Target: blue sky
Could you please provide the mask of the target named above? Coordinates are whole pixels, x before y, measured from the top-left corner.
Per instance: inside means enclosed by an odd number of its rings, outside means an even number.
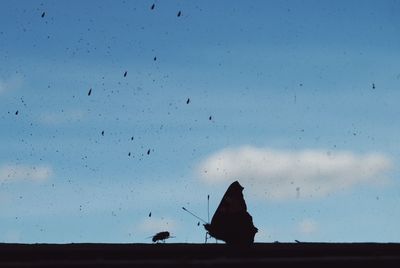
[[[146,237],[167,229],[176,236],[171,242],[203,243],[204,231],[190,215],[180,209],[183,205],[207,219],[206,196],[210,194],[210,213],[214,212],[228,185],[236,179],[245,187],[244,196],[259,232],[255,237],[258,242],[287,241],[399,241],[400,208],[398,124],[400,90],[400,1],[236,1],[79,1],[8,1],[0,5],[0,241],[33,243],[104,242],[152,242]]]

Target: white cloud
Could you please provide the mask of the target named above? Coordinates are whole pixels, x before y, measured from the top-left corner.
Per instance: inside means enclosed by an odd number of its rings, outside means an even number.
[[[318,226],[317,222],[311,219],[303,219],[298,225],[298,231],[302,234],[312,234],[318,231]]]
[[[137,230],[138,229],[143,232],[152,235],[162,231],[168,231],[173,235],[176,231],[177,227],[177,223],[172,219],[168,218],[160,218],[149,217],[142,219],[137,226]]]
[[[53,125],[58,124],[69,123],[78,122],[85,118],[85,113],[83,110],[77,109],[71,109],[73,110],[69,110],[58,112],[50,112],[42,114],[39,119],[41,123]]]
[[[52,176],[53,172],[52,168],[49,166],[43,166],[45,165],[39,166],[17,165],[6,165],[8,164],[0,166],[0,182],[6,182],[26,180],[31,181],[40,182],[44,181],[48,179]]]
[[[247,146],[236,148],[224,149],[209,156],[199,165],[198,171],[202,180],[210,184],[240,180],[249,194],[268,199],[283,199],[309,197],[321,197],[337,191],[347,189],[360,184],[382,183],[385,179],[384,173],[391,169],[392,163],[387,156],[378,153],[358,154],[348,151],[329,152],[322,150],[305,150],[299,151],[277,150],[265,148],[263,149]]]
[[[9,91],[17,89],[21,87],[23,80],[21,76],[19,75],[16,75],[12,76],[8,79],[1,79],[0,77],[0,94],[4,93],[7,91]]]

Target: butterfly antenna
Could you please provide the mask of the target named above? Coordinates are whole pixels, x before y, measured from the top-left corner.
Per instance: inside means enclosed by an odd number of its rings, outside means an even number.
[[[209,197],[211,196],[207,195],[207,209],[208,223],[210,222],[209,215]]]
[[[204,220],[193,213],[185,208],[186,207],[182,207],[182,209],[190,214],[196,218],[200,220],[204,223],[208,223],[205,221]]]

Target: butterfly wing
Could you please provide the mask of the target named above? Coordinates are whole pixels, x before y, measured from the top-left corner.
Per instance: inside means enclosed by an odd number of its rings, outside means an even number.
[[[229,244],[250,244],[254,242],[254,237],[258,229],[253,224],[252,217],[247,211],[247,207],[242,192],[244,188],[240,185],[238,181],[235,181],[229,186],[220,203],[212,219],[211,224],[205,226],[211,236],[224,241]]]

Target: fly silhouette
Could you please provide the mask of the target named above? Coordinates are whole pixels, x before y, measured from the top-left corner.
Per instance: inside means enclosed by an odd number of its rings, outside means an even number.
[[[160,232],[154,235],[152,238],[153,243],[155,243],[159,241],[163,241],[165,244],[165,240],[169,238],[173,238],[174,237],[169,235],[171,234],[167,231],[162,231],[164,232]]]
[[[205,223],[204,227],[207,231],[209,235],[219,240],[224,240],[227,244],[238,245],[248,245],[253,243],[255,235],[258,230],[253,223],[252,216],[247,211],[247,207],[242,192],[244,188],[240,185],[238,181],[235,181],[229,186],[212,218],[211,223]],[[183,209],[198,218],[198,217],[183,207]]]

